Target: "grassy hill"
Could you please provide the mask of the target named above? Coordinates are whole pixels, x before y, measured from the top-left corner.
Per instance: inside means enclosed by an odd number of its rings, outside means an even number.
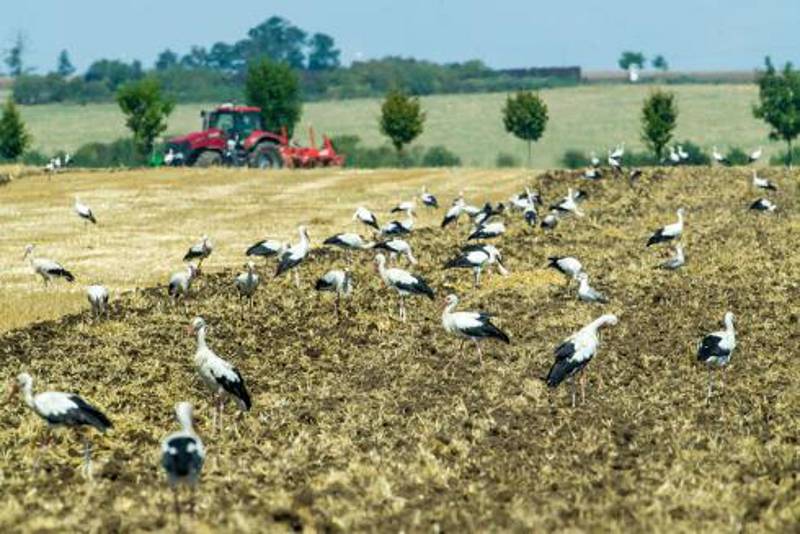
[[[630,148],[641,149],[639,123],[641,104],[652,86],[615,85],[584,86],[549,90],[542,93],[550,109],[550,123],[544,137],[534,148],[534,165],[539,168],[557,167],[565,149],[600,150],[624,140]],[[422,99],[428,118],[425,132],[417,142],[424,145],[443,144],[460,155],[466,166],[493,166],[498,152],[513,153],[524,164],[526,153],[524,144],[503,131],[500,114],[506,94],[490,94],[433,96]],[[748,149],[764,144],[768,156],[782,147],[767,142],[765,125],[753,118],[751,108],[758,95],[754,85],[675,85],[668,88],[677,94],[680,113],[677,140],[689,139],[705,147],[733,145]],[[127,135],[122,118],[115,104],[85,105],[51,105],[26,108],[22,111],[34,135],[36,147],[49,153],[59,149],[73,150],[88,141],[106,141]],[[305,143],[307,127],[312,124],[319,133],[359,135],[366,144],[375,145],[385,142],[376,128],[380,102],[372,98],[306,104],[298,138]],[[199,128],[199,111],[212,105],[178,105],[169,124],[169,132],[182,133]]]
[[[797,437],[800,430],[800,369],[792,351],[799,341],[796,297],[800,266],[795,245],[800,226],[795,174],[767,172],[780,188],[772,197],[782,209],[768,216],[746,211],[754,196],[746,169],[648,169],[640,181],[585,182],[564,174],[529,175],[510,171],[357,171],[264,174],[234,170],[158,170],[21,179],[3,188],[0,218],[6,238],[0,242],[1,319],[7,326],[11,315],[41,316],[82,306],[81,290],[60,284],[45,291],[19,260],[25,241],[38,240],[42,252],[74,269],[80,285],[102,280],[115,290],[110,320],[93,324],[85,312],[0,335],[0,353],[8,379],[23,368],[38,378],[37,387],[80,392],[110,413],[116,427],[103,438],[93,434],[96,482],[80,480],[80,440],[65,433],[33,469],[43,425],[16,397],[0,410],[0,471],[5,474],[0,523],[6,531],[88,530],[103,531],[174,530],[170,495],[158,467],[158,439],[176,427],[170,410],[177,400],[192,400],[208,453],[194,518],[184,518],[186,530],[255,532],[293,528],[320,531],[569,531],[650,532],[791,531],[799,518]],[[470,272],[441,269],[462,243],[468,227],[438,229],[441,213],[423,212],[411,241],[421,262],[413,270],[428,278],[438,297],[458,292],[466,309],[488,310],[511,336],[511,345],[486,344],[483,366],[470,345],[465,352],[440,326],[441,300],[411,299],[408,323],[396,320],[396,297],[381,286],[367,251],[350,263],[357,287],[340,324],[332,314],[332,300],[311,290],[312,281],[330,267],[348,265],[345,253],[317,249],[302,270],[303,289],[296,289],[288,277],[267,281],[252,311],[243,310],[230,285],[246,244],[266,234],[289,239],[295,223],[308,222],[315,247],[332,231],[350,228],[352,205],[365,202],[385,220],[394,201],[411,197],[425,182],[446,202],[462,187],[470,201],[501,200],[530,182],[550,202],[574,185],[588,191],[584,218],[565,219],[552,234],[526,227],[519,216],[507,217],[509,233],[498,241],[511,275],[488,274],[481,289],[472,289]],[[184,329],[195,314],[207,318],[211,347],[234,362],[248,381],[255,406],[250,414],[233,417],[230,405],[224,431],[212,431],[212,402],[193,369],[194,342]],[[619,324],[603,332],[601,351],[588,367],[587,402],[571,409],[566,386],[551,392],[542,383],[557,342],[606,311],[620,315]],[[705,404],[706,373],[693,362],[697,339],[719,326],[726,309],[737,314],[738,343],[722,394]],[[169,305],[161,287],[119,295],[122,287],[162,285],[190,242],[207,231],[217,246],[185,307]],[[687,267],[671,274],[653,268],[669,251],[644,248],[651,230],[673,220],[678,205],[687,208]],[[575,254],[612,302],[604,307],[581,303],[545,261],[552,254]],[[75,192],[96,209],[100,224],[86,229],[68,209]],[[269,279],[272,264],[260,270]]]

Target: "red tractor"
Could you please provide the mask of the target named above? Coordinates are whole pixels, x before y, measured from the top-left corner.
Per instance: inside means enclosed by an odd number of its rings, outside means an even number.
[[[247,166],[265,169],[269,168],[294,167],[341,166],[345,159],[336,152],[329,139],[324,136],[322,148],[296,146],[291,142],[284,129],[279,133],[266,131],[260,108],[225,104],[210,112],[201,112],[204,130],[169,139],[163,161],[167,165],[182,165],[208,167],[216,165]]]

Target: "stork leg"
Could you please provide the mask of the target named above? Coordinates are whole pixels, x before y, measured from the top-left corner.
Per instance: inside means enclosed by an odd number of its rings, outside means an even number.
[[[335,308],[336,317],[338,322],[340,319],[340,308],[341,294],[338,290],[336,293]]]
[[[179,490],[177,485],[172,485],[174,513],[176,518],[177,528],[178,532],[182,531],[181,530],[181,517],[179,495]]]
[[[404,301],[404,297],[401,296],[399,302],[399,306],[400,320],[404,322],[406,321],[406,313]]]
[[[571,398],[572,408],[576,408],[576,386],[574,376],[571,376],[570,378],[571,394]]]
[[[581,400],[582,404],[585,403],[585,371],[581,370],[579,378],[581,390]]]
[[[709,365],[708,370],[708,380],[707,393],[706,404],[710,403],[712,395],[713,387],[713,377],[711,368]]]
[[[480,345],[477,339],[473,339],[473,341],[477,350],[479,358],[479,362],[481,367],[483,366],[482,351],[480,347]]]
[[[724,391],[725,385],[725,379],[727,370],[727,366],[722,366],[722,371],[720,375],[720,392]]]
[[[297,288],[300,288],[300,281],[299,272],[295,269],[293,269],[294,277],[295,284]]]
[[[475,268],[474,273],[474,287],[479,289],[480,285],[480,270]]]
[[[92,461],[91,457],[92,447],[90,441],[85,437],[83,438],[84,450],[84,475],[91,481],[93,477],[92,468]]]

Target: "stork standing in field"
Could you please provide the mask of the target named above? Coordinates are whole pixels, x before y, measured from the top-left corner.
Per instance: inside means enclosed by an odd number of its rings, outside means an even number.
[[[576,275],[576,279],[579,281],[578,296],[579,300],[586,302],[606,304],[609,301],[605,295],[591,287],[589,283],[589,278],[588,274],[584,272],[581,272]]]
[[[759,177],[756,170],[754,168],[752,178],[752,184],[755,188],[768,190],[777,191],[777,186],[772,182],[767,179]]]
[[[246,251],[246,256],[252,256],[263,257],[266,262],[269,258],[276,257],[283,253],[288,247],[287,245],[278,241],[266,239],[258,242],[249,247]]]
[[[331,270],[326,273],[316,281],[315,288],[317,291],[332,292],[336,294],[335,309],[337,319],[340,315],[340,303],[342,296],[348,297],[352,291],[352,279],[350,271],[346,269],[344,270]]]
[[[74,210],[77,215],[86,222],[90,222],[93,224],[97,224],[97,221],[90,207],[80,201],[77,195],[74,200]]]
[[[690,154],[685,151],[682,146],[683,145],[677,145],[677,153],[679,158],[681,162],[687,161],[689,159],[690,155]]]
[[[358,207],[355,212],[353,216],[353,221],[361,222],[361,223],[373,228],[376,230],[380,230],[376,217],[371,211],[364,207]]]
[[[577,277],[583,270],[582,265],[578,259],[574,257],[569,257],[552,256],[548,258],[548,267],[553,268],[565,275],[567,278],[567,285],[570,279],[577,279]]]
[[[464,205],[462,200],[462,203],[454,203],[447,211],[440,226],[443,228],[447,226],[452,223],[456,222],[459,218],[464,212]]]
[[[234,280],[234,284],[241,299],[247,299],[249,305],[252,309],[255,293],[260,283],[260,278],[256,272],[255,265],[252,261],[248,261],[245,265],[245,272],[238,274]]]
[[[242,411],[249,411],[251,407],[251,399],[240,372],[231,364],[214,353],[208,346],[206,342],[206,322],[200,317],[196,317],[190,325],[190,331],[196,335],[197,347],[194,359],[198,371],[203,382],[216,398],[216,410],[213,425],[222,427],[222,419],[224,404],[227,398],[233,398]]]
[[[600,317],[563,341],[558,346],[554,352],[555,360],[545,380],[549,388],[555,388],[568,377],[572,386],[572,408],[576,406],[576,391],[574,381],[574,375],[580,372],[581,398],[585,402],[585,380],[583,371],[596,353],[599,345],[598,329],[606,325],[617,325],[618,319],[614,314],[607,314]]]
[[[27,259],[35,273],[42,277],[45,287],[53,279],[58,278],[62,278],[69,282],[74,282],[75,278],[71,272],[65,269],[62,265],[55,261],[43,258],[38,258],[34,257],[35,247],[34,243],[26,246],[23,261]]]
[[[457,257],[449,261],[445,264],[445,268],[468,268],[473,270],[474,276],[474,287],[480,287],[480,279],[483,269],[495,263],[499,272],[503,275],[509,275],[503,263],[500,251],[494,245],[472,245],[463,248],[461,254]]]
[[[712,146],[712,156],[715,162],[722,165],[727,165],[729,162],[727,158],[718,150],[717,146]]]
[[[183,258],[184,263],[199,259],[198,266],[197,264],[198,271],[201,267],[204,260],[209,257],[213,250],[213,245],[208,236],[207,235],[203,235],[198,243],[191,246]]]
[[[423,204],[424,205],[430,208],[437,209],[439,207],[437,198],[431,194],[427,191],[427,187],[423,186],[420,196],[420,199]]]
[[[765,212],[773,212],[778,208],[775,204],[769,200],[765,198],[759,198],[750,205],[749,209],[751,210]]]
[[[180,527],[180,512],[179,485],[186,485],[190,487],[192,492],[191,505],[194,509],[194,492],[201,473],[205,458],[205,451],[203,443],[199,436],[194,432],[192,417],[192,405],[187,402],[179,402],[175,408],[176,417],[181,428],[179,431],[170,434],[161,441],[161,464],[166,474],[168,482],[173,492],[175,514],[177,523]]]
[[[677,239],[681,237],[684,227],[684,208],[679,208],[676,213],[678,220],[677,222],[670,224],[656,230],[647,241],[647,248],[652,245]]]
[[[23,398],[28,407],[48,423],[48,428],[60,427],[79,428],[85,426],[92,426],[102,433],[113,426],[110,420],[97,408],[87,402],[78,395],[58,392],[44,392],[34,395],[33,390],[33,378],[27,373],[22,373],[18,375],[14,390],[22,391]],[[91,458],[91,444],[84,436],[84,471],[88,478],[92,477]],[[44,445],[44,449],[48,447],[52,435],[48,433]]]
[[[542,219],[540,226],[545,230],[551,230],[555,229],[558,224],[558,212],[551,212]]]
[[[678,165],[681,163],[681,159],[679,155],[673,146],[669,146],[669,152],[668,156],[669,162],[673,165]]]
[[[659,268],[667,270],[676,270],[680,268],[685,265],[685,260],[684,251],[682,246],[679,242],[675,247],[675,252],[674,256],[663,262],[658,265]]]
[[[346,250],[349,258],[352,252],[352,251],[369,249],[373,247],[374,243],[365,241],[359,234],[353,233],[340,233],[326,239],[322,244],[331,245]]]
[[[454,311],[459,301],[457,295],[451,294],[445,298],[445,306],[442,316],[442,324],[445,330],[462,338],[471,340],[475,344],[481,365],[483,364],[482,353],[479,342],[480,340],[494,338],[508,344],[510,340],[508,335],[491,322],[492,315],[484,312]],[[462,340],[461,348],[462,354],[464,343]]]
[[[597,156],[595,151],[591,151],[590,154],[590,162],[591,166],[595,168],[599,167],[600,163],[600,159]]]
[[[190,262],[186,267],[185,271],[180,271],[173,274],[170,278],[168,286],[168,294],[176,303],[187,296],[189,292],[194,279],[197,277],[199,271],[195,265]]]
[[[90,304],[93,318],[99,318],[103,316],[108,316],[109,309],[108,305],[109,301],[109,294],[108,289],[101,285],[92,285],[87,287],[87,297]]]
[[[573,188],[568,188],[568,194],[559,202],[550,206],[550,209],[558,212],[562,214],[573,214],[579,217],[585,216],[584,214],[578,207],[577,203],[580,198],[580,190],[577,194],[573,192]]]
[[[390,259],[394,261],[400,255],[404,256],[411,265],[415,265],[418,263],[412,252],[411,246],[404,239],[395,238],[390,240],[379,242],[373,245],[374,249],[389,251]]]
[[[496,238],[504,234],[506,230],[504,223],[500,222],[489,222],[475,227],[466,240],[483,240]]]
[[[736,345],[734,325],[734,316],[732,312],[727,312],[724,317],[725,330],[715,332],[705,336],[700,342],[698,346],[697,357],[698,362],[705,364],[708,370],[708,384],[707,397],[706,401],[709,402],[712,396],[713,382],[712,371],[715,368],[724,370],[721,379],[720,389],[724,389],[724,372],[729,362]]]
[[[748,159],[749,163],[754,163],[760,159],[763,153],[762,148],[760,145],[758,148],[750,153]]]
[[[407,213],[416,210],[416,205],[414,201],[402,201],[390,210],[391,213],[396,213],[405,212]]]
[[[393,220],[383,226],[380,231],[382,236],[388,236],[405,235],[410,234],[414,226],[414,212],[410,208],[405,210],[406,218],[404,221]]]
[[[299,242],[293,245],[287,249],[281,254],[275,276],[276,277],[289,270],[293,270],[295,284],[299,289],[300,285],[300,280],[297,268],[308,256],[310,244],[307,230],[305,226],[298,226]]]
[[[434,292],[423,278],[412,274],[407,271],[397,268],[386,268],[386,257],[382,254],[377,254],[375,260],[379,274],[386,286],[395,290],[399,296],[399,312],[401,321],[406,321],[405,298],[410,295],[424,295],[434,301]]]

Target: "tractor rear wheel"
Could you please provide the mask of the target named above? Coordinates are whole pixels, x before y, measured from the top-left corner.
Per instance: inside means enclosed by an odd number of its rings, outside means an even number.
[[[206,150],[201,153],[196,159],[195,166],[206,168],[221,165],[222,161],[221,155],[217,152],[210,150]]]
[[[283,159],[278,149],[274,144],[268,143],[261,143],[254,148],[251,153],[249,159],[249,166],[260,169],[279,169],[283,167]]]

